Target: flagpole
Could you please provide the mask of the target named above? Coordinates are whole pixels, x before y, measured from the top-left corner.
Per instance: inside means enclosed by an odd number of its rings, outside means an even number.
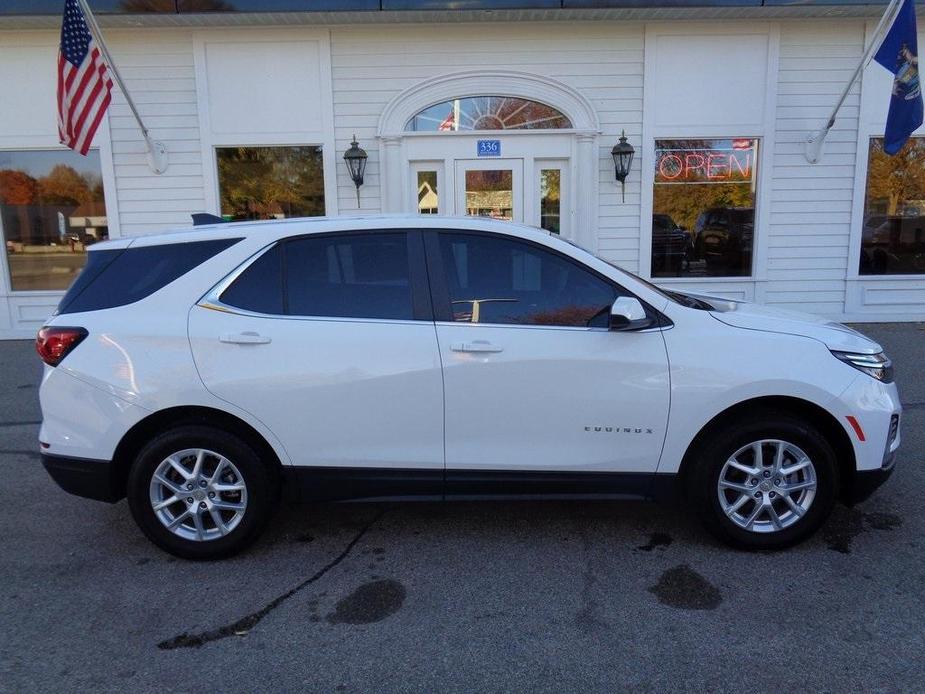
[[[873,32],[871,40],[861,60],[850,79],[844,88],[826,123],[822,129],[813,132],[808,135],[805,144],[804,156],[810,164],[817,164],[821,157],[823,145],[826,137],[833,126],[838,112],[844,103],[852,87],[867,66],[882,43],[887,29],[891,26],[903,4],[904,0],[891,0],[887,8]]]
[[[83,12],[89,27],[104,59],[121,91],[132,113],[140,128],[146,143],[148,165],[155,174],[159,175],[164,173],[168,166],[168,154],[166,146],[163,142],[152,139],[128,91],[103,39],[101,30],[86,0],[77,0]]]

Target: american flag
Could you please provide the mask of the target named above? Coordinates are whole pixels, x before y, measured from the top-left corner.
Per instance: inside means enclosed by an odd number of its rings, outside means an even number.
[[[77,0],[66,0],[62,26],[58,62],[58,82],[57,95],[59,136],[61,143],[83,155],[87,154],[93,137],[110,102],[113,83],[109,70],[88,28],[86,19]]]
[[[455,111],[451,110],[447,116],[440,124],[438,127],[438,131],[450,131],[454,130],[455,126]]]

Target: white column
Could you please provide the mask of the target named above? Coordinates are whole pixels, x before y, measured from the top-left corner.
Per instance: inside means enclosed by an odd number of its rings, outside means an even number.
[[[382,211],[388,213],[397,213],[402,211],[403,182],[401,152],[401,136],[382,137],[381,163]]]
[[[577,243],[590,250],[596,252],[597,248],[596,220],[598,211],[596,203],[595,186],[597,163],[595,144],[596,135],[592,133],[582,133],[577,136],[576,189],[575,206],[575,227],[574,236]]]

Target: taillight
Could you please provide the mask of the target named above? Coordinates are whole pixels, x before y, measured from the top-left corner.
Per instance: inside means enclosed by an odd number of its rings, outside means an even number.
[[[40,329],[36,338],[36,350],[43,361],[50,366],[57,366],[88,334],[86,329],[78,327],[66,327],[48,326]]]

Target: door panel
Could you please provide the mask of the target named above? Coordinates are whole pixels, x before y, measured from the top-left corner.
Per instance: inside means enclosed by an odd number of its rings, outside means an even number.
[[[668,411],[668,377],[665,347],[660,332],[620,333],[603,330],[439,323],[437,332],[443,358],[446,395],[446,469],[494,469],[655,472],[663,443]],[[481,343],[492,347],[493,351],[458,351],[454,346]]]
[[[215,311],[196,306],[190,311],[190,337],[196,364],[205,385],[216,396],[246,410],[263,422],[283,443],[293,461],[299,465],[379,467],[443,467],[442,378],[432,323],[266,318]],[[236,344],[223,341],[223,336],[250,334],[268,339],[269,343]]]
[[[430,243],[428,255],[432,276],[446,280],[434,293],[446,306],[434,308],[444,320],[437,323],[437,334],[444,367],[447,470],[591,471],[655,472],[668,423],[669,381],[666,349],[661,332],[611,332],[606,327],[611,302],[623,291],[576,262],[526,242],[491,234],[441,233],[439,243]]]

